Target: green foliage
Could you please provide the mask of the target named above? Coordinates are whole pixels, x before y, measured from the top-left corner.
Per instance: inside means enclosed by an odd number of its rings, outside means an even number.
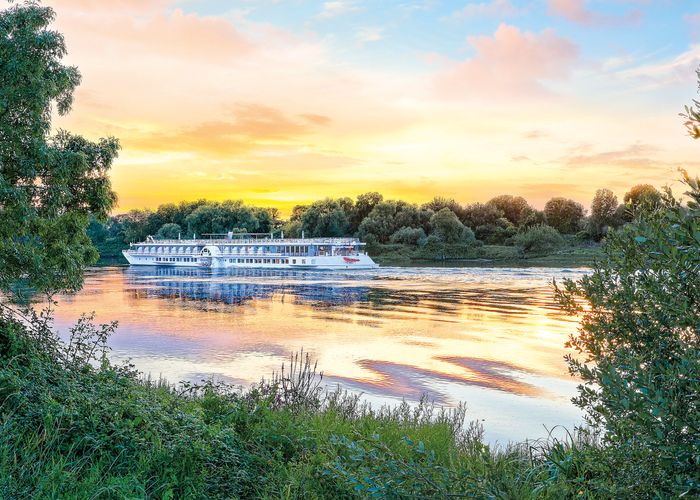
[[[688,130],[690,136],[694,139],[700,139],[700,101],[694,100],[691,106],[685,106],[685,112],[680,115],[686,119],[685,124]],[[700,90],[700,69],[697,70],[699,88]]]
[[[608,189],[599,189],[596,192],[591,205],[590,228],[590,233],[597,239],[606,234],[609,228],[619,227],[622,223],[620,216],[618,200],[614,193]]]
[[[105,219],[116,199],[107,174],[120,147],[113,137],[93,142],[63,131],[50,138],[52,108],[65,115],[71,108],[73,92],[80,80],[78,69],[60,63],[66,51],[62,35],[48,28],[54,18],[53,10],[33,2],[24,2],[0,11],[0,289],[7,291],[21,279],[38,291],[77,290],[82,282],[82,269],[97,260],[97,252],[85,233],[92,216]]]
[[[525,254],[535,254],[553,251],[559,248],[564,244],[564,240],[559,232],[551,226],[545,225],[537,225],[526,229],[513,237],[513,243],[519,251]]]
[[[520,196],[506,195],[500,195],[487,202],[487,205],[491,206],[503,212],[505,218],[509,220],[514,226],[519,226],[523,217],[531,208],[526,200]]]
[[[583,206],[579,203],[573,200],[560,197],[551,198],[545,205],[544,210],[545,223],[563,234],[573,234],[579,231],[585,213]]]
[[[453,199],[439,196],[436,196],[430,201],[422,205],[421,208],[436,213],[446,208],[455,214],[459,219],[463,219],[464,215],[464,208],[457,202]]]
[[[522,215],[520,224],[520,228],[526,228],[547,223],[546,222],[546,217],[544,211],[529,208],[524,211]]]
[[[461,219],[464,224],[474,230],[480,226],[491,225],[495,225],[498,220],[499,219],[504,217],[504,212],[495,206],[482,203],[473,203],[465,206],[462,210],[462,215]]]
[[[642,211],[654,211],[662,202],[662,193],[652,185],[646,184],[640,184],[632,187],[624,196],[624,202],[628,210],[633,214]]]
[[[391,243],[399,243],[411,245],[417,245],[426,238],[426,234],[422,228],[413,228],[404,226],[392,234],[390,238]]]
[[[416,205],[401,201],[388,200],[378,203],[366,218],[361,222],[358,232],[359,237],[368,242],[373,243],[377,242],[382,243],[387,243],[392,235],[399,229],[403,227],[420,227],[427,232],[430,218],[434,213],[429,210],[420,208]]]
[[[435,237],[440,241],[446,243],[456,243],[469,244],[474,243],[475,239],[474,234],[470,228],[464,226],[455,213],[450,209],[446,207],[438,211],[430,218],[431,236]]]
[[[375,206],[383,201],[383,196],[377,192],[370,192],[358,195],[354,207],[351,219],[351,228],[350,230],[353,234],[357,232],[361,223],[369,214],[373,210]]]
[[[498,219],[492,224],[488,224],[477,227],[475,231],[475,237],[479,240],[490,245],[502,245],[517,233],[517,228],[506,218],[503,217]]]
[[[307,237],[337,237],[347,235],[350,228],[350,216],[352,213],[352,202],[349,198],[336,200],[328,198],[324,200],[314,202],[306,209],[301,217],[301,228]]]
[[[582,316],[580,331],[570,339],[570,345],[581,355],[568,357],[570,371],[584,380],[575,403],[586,410],[591,423],[605,430],[605,447],[600,454],[600,459],[615,475],[616,491],[603,491],[611,495],[624,491],[626,495],[667,497],[700,495],[700,295],[700,185],[686,175],[685,182],[690,186],[690,201],[685,208],[667,192],[654,212],[642,212],[633,223],[607,237],[604,255],[590,275],[577,282],[567,281],[557,290],[560,301],[567,311]]]
[[[156,232],[156,237],[160,239],[176,239],[182,235],[182,229],[179,224],[173,223],[166,223]]]
[[[214,234],[225,234],[235,229],[242,229],[248,232],[255,232],[260,230],[260,221],[252,208],[247,206],[240,200],[229,200],[222,202],[210,202],[199,206],[187,216],[185,218],[189,234],[195,235]]]

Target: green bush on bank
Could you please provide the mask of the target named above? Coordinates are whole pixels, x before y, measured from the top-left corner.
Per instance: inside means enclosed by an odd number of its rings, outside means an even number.
[[[604,446],[600,452],[600,462],[616,475],[615,488],[605,491],[611,495],[654,495],[659,497],[700,495],[700,273],[700,182],[685,175],[690,200],[685,207],[668,192],[658,200],[655,210],[639,214],[634,222],[608,236],[604,255],[591,274],[578,282],[566,281],[558,291],[559,300],[566,309],[582,317],[580,330],[569,342],[582,356],[568,358],[570,371],[584,380],[575,403],[585,410],[591,423],[604,431]]]
[[[515,235],[512,239],[513,244],[518,250],[524,254],[539,254],[553,251],[563,246],[564,240],[560,233],[552,227],[544,224],[540,224],[531,227]]]

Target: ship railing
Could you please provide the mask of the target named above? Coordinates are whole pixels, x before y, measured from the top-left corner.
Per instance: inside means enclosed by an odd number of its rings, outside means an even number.
[[[130,245],[203,245],[234,245],[238,244],[267,245],[366,245],[355,238],[313,238],[283,239],[279,238],[257,239],[252,238],[240,239],[232,238],[234,239],[171,239],[157,240],[135,243],[130,243]]]

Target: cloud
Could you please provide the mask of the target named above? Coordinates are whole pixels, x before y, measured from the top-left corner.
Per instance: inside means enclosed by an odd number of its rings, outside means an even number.
[[[302,121],[290,118],[278,109],[255,103],[239,103],[233,106],[232,121],[212,121],[170,132],[144,133],[137,133],[125,139],[126,145],[135,149],[149,151],[186,152],[211,157],[226,157],[259,149],[267,149],[283,143],[289,144],[312,132],[311,126],[328,123],[330,118],[312,114],[301,114]]]
[[[639,142],[620,149],[611,150],[588,154],[579,153],[584,150],[590,150],[591,146],[587,145],[576,147],[571,150],[572,154],[561,160],[563,163],[572,168],[601,167],[608,167],[612,166],[621,167],[628,169],[639,169],[656,170],[659,168],[668,168],[668,164],[654,160],[652,157],[661,151],[658,147],[648,144]]]
[[[353,0],[336,0],[332,1],[327,1],[323,3],[321,11],[316,17],[320,19],[325,19],[332,18],[354,12],[359,11],[360,7]]]
[[[523,138],[530,139],[537,139],[545,137],[549,134],[546,134],[548,133],[541,130],[534,129],[536,130],[531,130],[524,133],[522,134]]]
[[[646,64],[620,71],[614,74],[617,78],[635,81],[639,89],[646,90],[651,90],[668,85],[680,83],[685,84],[693,82],[696,78],[696,71],[700,63],[700,44],[693,44],[684,52],[676,56],[669,60]]]
[[[586,26],[615,26],[638,23],[641,20],[642,12],[638,10],[632,10],[620,16],[606,15],[593,11],[586,6],[587,0],[548,0],[548,10],[551,15],[562,17],[574,23]]]
[[[519,15],[525,12],[525,9],[514,6],[510,0],[491,0],[486,2],[468,3],[463,8],[452,13],[449,18],[456,19],[462,19],[476,17],[497,17],[501,18]]]
[[[316,125],[327,125],[331,123],[331,118],[327,116],[307,113],[299,115],[300,117],[309,122]]]
[[[356,35],[356,40],[361,43],[366,43],[378,41],[383,38],[383,34],[384,28],[380,27],[366,27],[359,30]]]
[[[566,78],[578,56],[578,49],[572,42],[556,35],[552,29],[546,29],[540,33],[522,32],[516,27],[505,24],[501,24],[492,37],[487,36],[469,37],[468,41],[477,53],[471,59],[453,64],[445,71],[438,75],[436,82],[439,91],[444,95],[450,97],[465,97],[473,93],[480,95],[509,95],[538,94],[547,93],[542,81],[549,80],[557,80]]]

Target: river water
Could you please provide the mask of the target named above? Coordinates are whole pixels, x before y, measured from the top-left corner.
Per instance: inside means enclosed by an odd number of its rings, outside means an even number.
[[[251,270],[211,271],[207,270],[146,267],[109,267],[88,270],[83,290],[74,295],[60,297],[56,315],[57,326],[64,334],[81,313],[95,311],[99,322],[119,320],[119,328],[110,341],[113,361],[131,360],[141,372],[170,381],[216,379],[247,386],[279,368],[291,353],[303,349],[317,360],[325,382],[358,392],[374,404],[416,401],[424,394],[440,405],[452,406],[463,400],[468,406],[468,419],[482,421],[487,441],[500,443],[540,438],[556,425],[571,428],[582,420],[580,411],[569,402],[576,390],[576,381],[569,376],[564,359],[566,337],[576,330],[576,320],[561,314],[552,298],[551,279],[578,278],[586,271],[547,268],[419,267],[385,267],[369,271],[341,272]]]

